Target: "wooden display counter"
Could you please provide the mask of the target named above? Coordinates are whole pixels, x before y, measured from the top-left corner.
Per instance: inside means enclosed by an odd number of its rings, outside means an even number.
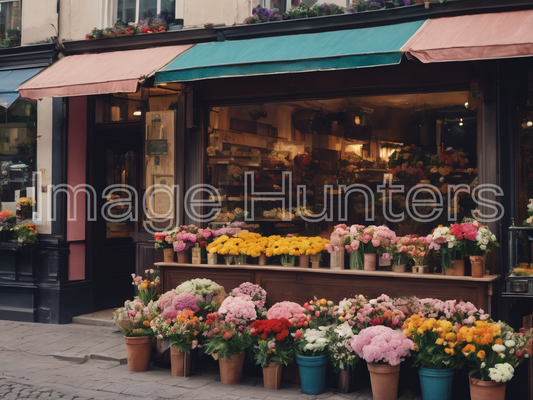
[[[160,262],[155,264],[160,270],[163,292],[173,289],[186,280],[201,278],[211,279],[224,287],[227,292],[247,281],[258,284],[267,291],[268,306],[281,301],[292,301],[302,304],[315,296],[336,302],[356,294],[362,294],[371,299],[383,294],[393,297],[410,296],[414,295],[420,298],[437,298],[443,300],[457,299],[471,302],[477,307],[490,313],[490,298],[493,292],[493,284],[499,279],[499,275],[490,275],[479,278],[449,276],[438,274],[399,273],[383,271],[339,270],[274,266],[185,264]]]

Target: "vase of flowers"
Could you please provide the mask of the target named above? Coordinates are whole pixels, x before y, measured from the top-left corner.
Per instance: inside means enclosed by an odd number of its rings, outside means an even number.
[[[8,210],[0,211],[0,242],[8,242],[11,238],[11,229],[16,225],[17,219],[16,215],[12,213],[12,212]]]
[[[164,255],[164,262],[174,262],[174,254],[175,252],[173,246],[173,235],[172,237],[173,232],[167,231],[157,232],[154,234],[155,242],[154,248],[157,249],[162,248]]]
[[[253,304],[245,306],[245,309],[240,309],[238,302],[228,302],[220,309],[227,312],[225,316],[218,312],[209,314],[206,319],[206,323],[209,328],[206,333],[206,338],[205,350],[206,354],[211,354],[214,358],[219,360],[220,374],[221,382],[225,384],[234,384],[239,383],[242,379],[242,373],[244,361],[244,351],[250,347],[252,339],[249,333],[249,328],[247,323],[243,323],[243,318],[235,318],[236,315],[244,316],[249,313],[249,317],[256,313]],[[230,296],[228,299],[239,299]]]
[[[157,304],[152,301],[145,305],[139,298],[132,301],[129,300],[125,302],[124,306],[116,310],[114,314],[114,320],[117,328],[123,332],[125,337],[128,365],[129,370],[135,372],[146,371],[149,367],[152,344],[151,343],[153,332],[150,326],[150,321],[159,315],[159,310]]]
[[[485,273],[485,265],[484,260],[486,255],[493,249],[499,246],[495,235],[491,233],[489,229],[472,219],[472,224],[477,227],[477,234],[475,238],[475,242],[469,242],[466,247],[466,253],[469,257],[471,262],[471,276],[476,278],[483,277]]]
[[[501,400],[505,399],[505,384],[512,379],[515,370],[527,355],[531,354],[531,333],[522,330],[515,332],[513,328],[502,322],[496,322],[475,320],[474,324],[462,326],[457,334],[458,348],[466,357],[466,362],[474,369],[469,373],[471,399],[476,400],[486,399]]]
[[[281,382],[282,368],[290,363],[294,360],[294,353],[291,339],[293,337],[288,333],[292,326],[291,322],[284,317],[279,319],[262,320],[254,321],[250,326],[250,334],[254,340],[253,352],[256,363],[263,367],[263,372],[264,388],[278,390]]]
[[[350,344],[351,340],[354,336],[354,332],[349,322],[345,320],[345,322],[337,326],[333,329],[328,330],[327,336],[330,343],[328,349],[331,363],[335,372],[339,373],[338,389],[340,393],[350,393],[354,391],[354,370],[359,358],[353,351]]]
[[[303,329],[297,330],[294,334],[296,349],[296,362],[299,370],[302,388],[302,393],[315,395],[323,393],[325,389],[326,368],[329,362],[328,346],[329,342],[326,336],[328,327],[321,327],[318,329]]]
[[[131,275],[133,280],[132,284],[135,288],[136,296],[138,296],[145,305],[152,301],[156,301],[157,299],[160,287],[160,278],[158,270],[150,269],[145,270],[146,278],[144,279],[140,276],[136,276],[133,272]]]
[[[389,247],[392,240],[396,238],[395,233],[386,226],[378,226],[370,225],[372,226],[364,227],[355,234],[355,238],[359,241],[364,253],[364,270],[368,270],[372,271],[376,270],[377,252],[380,247]]]
[[[27,220],[25,219],[31,220],[32,218],[33,207],[35,206],[36,202],[34,199],[26,197],[21,197],[18,202],[17,205],[17,209],[21,218],[21,220]]]
[[[383,400],[396,400],[397,397],[400,367],[400,362],[410,355],[410,350],[413,346],[413,342],[409,339],[400,331],[396,331],[388,327],[380,325],[376,325],[364,329],[350,341],[351,346],[355,353],[361,358],[367,361],[367,366],[370,373],[373,398]]]
[[[415,367],[419,367],[418,371],[419,375],[423,398],[429,400],[452,400],[451,394],[454,372],[463,365],[463,355],[456,350],[457,336],[452,322],[446,319],[427,318],[418,314],[414,314],[404,322],[404,335],[414,342],[414,350],[412,355]]]
[[[349,241],[349,231],[347,225],[341,224],[334,227],[334,231],[330,234],[330,243],[326,245],[326,249],[330,254],[330,269],[335,270],[344,270],[344,262],[345,244],[348,239]]]

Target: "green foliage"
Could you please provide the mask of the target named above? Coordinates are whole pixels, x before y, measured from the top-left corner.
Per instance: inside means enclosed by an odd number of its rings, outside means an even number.
[[[233,327],[228,330],[222,328],[219,333],[214,334],[209,338],[207,340],[205,346],[205,352],[208,354],[215,354],[222,358],[231,358],[231,356],[240,354],[252,345],[252,339],[247,329],[242,332],[238,332]],[[235,324],[224,324],[219,327],[227,326]]]

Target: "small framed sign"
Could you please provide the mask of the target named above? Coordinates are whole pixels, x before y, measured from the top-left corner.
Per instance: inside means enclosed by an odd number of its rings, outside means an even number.
[[[165,139],[159,139],[155,140],[147,140],[146,143],[146,147],[147,155],[167,155],[168,151],[168,147],[167,140]]]

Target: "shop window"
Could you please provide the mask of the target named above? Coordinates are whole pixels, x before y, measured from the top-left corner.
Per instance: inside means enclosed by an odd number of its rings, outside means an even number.
[[[20,28],[21,22],[21,2],[17,0],[15,1],[0,1],[0,48],[9,47],[20,46],[21,34]]]
[[[95,104],[95,123],[102,123],[141,120],[141,102],[140,93],[136,93],[134,94],[117,94],[102,96],[97,96]]]
[[[37,107],[35,103],[19,99],[7,109],[0,107],[0,211],[9,210],[16,215],[18,200],[23,196],[37,201],[32,174],[35,170],[36,162],[36,131]],[[31,215],[25,217],[31,218]]]
[[[126,24],[132,22],[137,22],[140,20],[149,20],[155,18],[159,13],[165,18],[168,23],[172,23],[175,20],[176,0],[118,0],[117,7],[117,19]]]
[[[265,233],[307,233],[330,232],[333,225],[343,222],[349,224],[386,224],[400,234],[427,234],[437,225],[471,216],[477,205],[469,194],[477,184],[477,100],[469,90],[455,92],[408,94],[297,101],[213,108],[210,113],[208,130],[209,134],[208,160],[206,181],[218,190],[217,199],[222,203],[222,212],[211,224],[215,225],[243,219],[254,202],[253,218]],[[426,200],[424,207],[413,208],[409,191],[424,184],[431,185],[430,191],[424,191],[416,196],[416,200]],[[346,194],[346,188],[356,184],[365,185],[368,201],[362,193]],[[419,222],[429,216],[439,215],[429,223]],[[280,196],[284,183],[293,185]],[[329,219],[317,217],[325,208]],[[404,187],[400,191],[390,187],[390,183]],[[457,185],[463,185],[464,193],[457,192]],[[290,173],[291,180],[287,181],[284,172]],[[314,216],[321,221],[308,222]],[[281,211],[285,200],[285,214]],[[368,215],[373,207],[374,215]]]

